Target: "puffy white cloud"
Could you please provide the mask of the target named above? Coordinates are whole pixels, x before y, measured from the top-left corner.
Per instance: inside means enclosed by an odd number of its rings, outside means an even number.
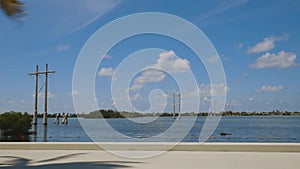
[[[136,90],[140,89],[144,87],[144,84],[142,83],[133,83],[133,84],[130,88],[130,90]]]
[[[173,73],[186,72],[190,70],[190,64],[188,60],[187,59],[183,59],[176,57],[176,55],[174,51],[172,50],[164,52],[163,52],[159,54],[159,57],[157,61],[156,61],[157,63],[149,67],[161,69],[163,70],[166,71]]]
[[[70,94],[73,96],[80,94],[81,93],[77,90],[73,90]]]
[[[276,86],[268,85],[264,85],[259,89],[256,91],[261,92],[273,92],[280,91],[284,88],[280,85]]]
[[[248,51],[247,49],[247,53],[256,53],[265,52],[270,50],[274,48],[275,46],[275,42],[278,41],[284,40],[288,38],[287,37],[285,34],[284,36],[278,37],[273,36],[265,38],[263,41],[256,44],[252,47],[249,47]]]
[[[254,101],[254,98],[253,97],[249,97],[248,101],[249,100],[250,101]]]
[[[186,72],[190,70],[190,64],[188,60],[184,59],[178,58],[173,50],[163,52],[159,54],[159,58],[156,61],[156,63],[148,67],[142,72],[140,76],[135,79],[131,87],[130,86],[130,90],[136,90],[141,89],[144,85],[146,83],[154,83],[163,81],[166,77],[165,73],[161,71],[161,70],[172,73],[182,73]]]
[[[172,57],[176,55],[174,51],[173,50],[169,50],[171,51],[161,52],[159,55],[159,57],[163,57],[161,58],[168,57]]]
[[[98,73],[99,76],[112,76],[114,74],[115,70],[111,67],[107,68],[102,68]]]
[[[139,77],[135,79],[135,82],[138,83],[151,83],[158,82],[162,81],[165,77],[165,74],[162,72],[158,70],[147,70],[143,72],[142,71],[142,76]]]
[[[199,94],[201,96],[215,96],[226,95],[230,90],[230,88],[224,84],[222,83],[218,84],[202,84],[198,85],[198,89],[196,90],[198,90],[197,94]]]
[[[282,51],[277,54],[271,53],[267,53],[258,58],[255,63],[251,64],[250,67],[255,68],[261,69],[266,68],[277,67],[282,68],[286,68],[297,65],[296,64],[295,62],[296,60],[296,54],[292,52],[290,52]]]
[[[148,69],[150,70],[146,70],[141,73],[141,76],[140,76],[135,79],[134,80],[133,84],[130,89],[130,90],[134,90],[141,89],[144,85],[146,83],[153,83],[160,82],[164,80],[166,76],[162,71],[153,69]]]

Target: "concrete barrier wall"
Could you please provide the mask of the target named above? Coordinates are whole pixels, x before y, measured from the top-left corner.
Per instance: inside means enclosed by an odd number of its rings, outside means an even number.
[[[97,144],[92,142],[21,142],[2,142],[0,145],[0,150],[106,150],[104,149],[116,150],[149,151],[158,151],[165,150],[170,147],[174,147],[169,151],[211,151],[234,152],[300,152],[300,143],[179,143],[179,144],[163,142],[163,143],[158,142],[152,143],[146,143],[124,142],[120,143],[112,142],[102,142]]]

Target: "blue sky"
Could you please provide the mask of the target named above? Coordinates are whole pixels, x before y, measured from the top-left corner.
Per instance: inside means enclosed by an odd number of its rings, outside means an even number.
[[[105,109],[114,108],[110,92],[110,87],[113,80],[112,75],[120,63],[129,55],[139,50],[147,48],[160,48],[166,50],[165,55],[172,56],[177,55],[180,62],[187,61],[189,67],[197,74],[196,78],[199,89],[199,94],[210,92],[211,88],[227,91],[227,104],[235,111],[267,111],[278,110],[300,111],[300,87],[299,68],[300,38],[300,2],[296,0],[277,1],[241,0],[230,0],[226,1],[218,0],[207,1],[137,0],[45,0],[41,1],[27,0],[25,8],[28,14],[20,21],[9,18],[1,11],[0,18],[0,76],[1,80],[0,97],[0,113],[11,110],[33,112],[34,77],[27,76],[29,72],[33,72],[37,63],[42,71],[47,62],[51,70],[56,70],[56,74],[50,75],[49,94],[49,112],[74,112],[72,100],[72,95],[82,94],[81,91],[72,90],[72,79],[74,67],[81,48],[93,33],[106,24],[121,17],[139,12],[161,12],[175,15],[187,20],[195,25],[206,34],[216,49],[223,64],[228,84],[212,84],[212,88],[208,87],[210,83],[205,69],[190,49],[173,39],[166,37],[154,35],[135,36],[119,43],[110,51],[99,66],[95,84],[96,98],[99,106]],[[130,97],[137,110],[146,110],[149,106],[148,96],[151,91],[158,88],[166,92],[177,91],[178,87],[170,76],[157,72],[152,72],[154,79],[141,72],[135,77],[144,80],[141,84],[133,79],[131,88],[136,84],[137,90],[131,90]],[[207,111],[210,98],[206,96],[201,96],[201,111]],[[166,111],[172,111],[171,97],[167,97],[167,106]],[[43,99],[40,97],[39,112],[43,110]],[[40,76],[40,87],[45,77]],[[208,62],[215,62],[214,57]]]

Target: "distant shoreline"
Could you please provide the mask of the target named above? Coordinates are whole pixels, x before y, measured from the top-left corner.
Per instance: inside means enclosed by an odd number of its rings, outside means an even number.
[[[162,113],[144,113],[146,114],[135,112],[124,112],[126,111],[121,112],[110,110],[97,110],[99,111],[94,111],[87,114],[81,113],[82,114],[69,113],[68,117],[71,118],[75,118],[79,117],[92,119],[90,118],[102,118],[106,119],[111,118],[127,118],[148,117],[169,117],[174,116],[173,113],[166,113],[168,112]],[[200,116],[202,117],[211,116],[235,117],[242,116],[244,117],[247,116],[300,116],[300,112],[296,111],[294,112],[282,111],[274,110],[276,111],[266,112],[237,112],[227,111],[219,113],[211,113],[205,112],[193,113],[181,113],[180,112],[180,116]],[[53,114],[48,114],[47,117],[50,118],[55,118],[57,113]],[[42,118],[44,114],[38,114],[38,118]],[[175,117],[179,115],[178,113],[175,113]]]

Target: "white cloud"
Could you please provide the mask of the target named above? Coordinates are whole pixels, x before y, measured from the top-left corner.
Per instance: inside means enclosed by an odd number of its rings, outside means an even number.
[[[136,93],[133,97],[132,100],[136,101],[140,99],[140,93]]]
[[[296,66],[295,59],[296,61],[296,54],[292,52],[288,52],[282,51],[277,54],[271,53],[267,53],[258,58],[255,63],[251,64],[250,67],[255,68],[261,69],[266,68],[276,67],[283,68],[287,68],[292,66]]]
[[[225,12],[233,9],[247,3],[249,1],[247,0],[231,0],[233,1],[229,1],[219,4],[221,5],[214,5],[214,8],[209,10],[209,12],[207,12],[204,14],[200,16],[199,16],[197,20],[202,22],[207,21],[213,22],[211,21],[214,16],[221,14]]]
[[[144,84],[142,83],[133,83],[133,84],[130,88],[130,90],[136,90],[140,89],[144,87]]]
[[[259,89],[256,91],[261,92],[273,92],[280,91],[284,88],[280,85],[276,86],[268,85],[264,85]]]
[[[248,97],[250,98],[247,100],[252,101],[255,99],[253,97]]]
[[[154,83],[163,81],[166,77],[165,73],[161,71],[159,70],[161,70],[172,73],[182,73],[186,72],[190,70],[190,64],[188,60],[184,59],[178,58],[173,50],[163,52],[159,54],[159,58],[156,61],[156,63],[144,69],[146,70],[141,73],[141,76],[137,77],[130,88],[130,90],[136,90],[141,89],[144,85],[146,83]]]
[[[128,89],[131,90],[136,90],[140,89],[144,87],[144,84],[142,83],[133,83],[133,85]]]
[[[77,90],[75,90],[71,92],[70,95],[74,96],[79,94],[81,93]]]
[[[211,100],[208,96],[204,96],[203,98],[203,102],[209,102],[210,104]]]
[[[284,40],[288,38],[287,37],[285,34],[284,36],[278,37],[273,36],[265,38],[263,41],[256,44],[252,47],[249,47],[247,51],[247,53],[256,53],[265,52],[270,50],[274,48],[275,46],[275,42],[278,41]]]
[[[38,94],[38,96],[40,99],[44,99],[45,98],[45,94],[46,93],[42,92]],[[54,98],[55,96],[55,94],[48,92],[47,94],[47,98]],[[34,95],[33,94],[33,96],[34,96]]]
[[[106,53],[103,57],[103,59],[108,59],[112,58],[112,56],[107,54]]]
[[[149,67],[161,69],[165,71],[172,72],[170,73],[175,73],[186,72],[190,70],[190,64],[188,60],[187,59],[183,59],[176,57],[176,55],[174,51],[172,50],[164,52],[163,52],[159,54],[159,57],[157,61],[156,61],[157,63]]]
[[[59,51],[65,51],[69,49],[70,47],[69,46],[64,44],[65,45],[58,46],[57,49]]]
[[[198,85],[198,89],[197,94],[199,94],[201,96],[209,96],[226,95],[230,90],[230,88],[224,84],[222,83],[218,84],[202,84]]]
[[[104,15],[115,8],[121,1],[122,0],[101,0],[101,2],[98,1],[100,0],[91,0],[87,1],[83,1],[83,4],[80,4],[87,9],[85,10],[90,10],[88,11],[80,11],[84,13],[81,14],[88,12],[89,16],[87,14],[85,15],[87,19],[85,21],[82,25],[78,26],[75,30],[79,30],[87,26],[103,16]],[[78,5],[80,5],[79,3]]]
[[[106,14],[111,11],[123,1],[119,0],[65,0],[60,1],[54,0],[43,0],[41,1],[36,1],[33,3],[30,2],[30,18],[29,22],[40,23],[34,28],[37,30],[44,30],[42,31],[48,33],[42,36],[42,38],[46,38],[50,36],[52,38],[55,36],[72,32],[84,28],[97,20]],[[39,31],[34,32],[39,34]],[[41,38],[41,36],[38,36],[37,37]]]
[[[212,63],[218,61],[218,56],[212,56],[214,57],[209,57],[207,61],[210,63]]]
[[[111,67],[107,68],[102,68],[98,73],[99,76],[112,76],[114,74],[115,70]]]
[[[201,97],[201,104],[204,105],[211,105],[212,101],[212,98],[209,96],[205,96]]]
[[[162,71],[153,69],[149,69],[144,71],[143,71],[139,77],[135,78],[133,84],[130,88],[130,90],[134,90],[141,89],[144,85],[146,83],[153,83],[160,82],[164,80],[166,76]]]
[[[142,71],[142,76],[139,77],[135,79],[135,82],[138,83],[151,83],[158,82],[162,81],[165,77],[165,75],[162,71],[156,70],[147,70],[143,72]]]

